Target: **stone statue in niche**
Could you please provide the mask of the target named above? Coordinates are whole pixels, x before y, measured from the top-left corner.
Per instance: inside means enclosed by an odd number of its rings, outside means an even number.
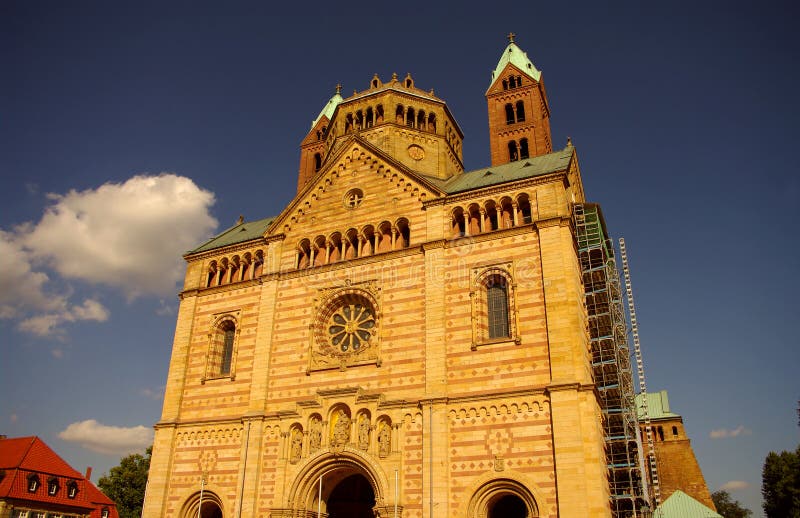
[[[335,423],[333,433],[334,444],[337,446],[344,446],[349,442],[350,436],[350,430],[351,420],[344,410],[339,410],[338,417]]]
[[[291,436],[290,461],[294,463],[300,460],[302,453],[302,433],[297,429],[293,429]]]
[[[379,451],[379,456],[388,456],[391,451],[391,432],[390,427],[387,423],[384,423],[380,426],[380,430],[378,435]]]
[[[316,451],[321,448],[322,430],[322,424],[320,419],[315,417],[311,420],[310,429],[309,447],[311,452]]]
[[[359,427],[358,432],[358,445],[361,450],[367,450],[369,446],[370,430],[370,423],[368,418],[363,414],[360,419]]]

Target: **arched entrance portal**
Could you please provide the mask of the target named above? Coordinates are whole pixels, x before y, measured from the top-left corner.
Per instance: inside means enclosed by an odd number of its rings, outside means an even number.
[[[370,458],[360,451],[346,447],[334,454],[326,452],[311,458],[307,464],[301,468],[289,491],[286,508],[279,509],[280,511],[305,512],[307,516],[315,516],[318,509],[326,518],[369,518],[390,516],[389,509],[393,509],[395,504],[394,499],[386,500],[389,483],[384,473]],[[402,506],[398,507],[398,517],[402,515]]]
[[[216,493],[212,491],[204,491],[201,497],[201,492],[197,492],[190,496],[184,504],[179,516],[182,518],[224,518],[222,502]]]
[[[524,500],[513,494],[506,494],[489,503],[488,510],[488,518],[528,518],[528,512]]]
[[[510,478],[499,478],[495,479],[488,479],[480,483],[468,504],[467,513],[467,518],[537,518],[539,514],[539,508],[531,490],[518,480]]]
[[[356,473],[347,476],[335,485],[328,496],[326,505],[329,518],[374,518],[375,495],[370,483],[362,474]]]
[[[219,506],[215,502],[203,502],[202,507],[200,513],[200,518],[223,518],[222,511]]]

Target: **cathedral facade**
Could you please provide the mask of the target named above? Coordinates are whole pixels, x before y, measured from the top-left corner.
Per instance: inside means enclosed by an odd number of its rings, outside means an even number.
[[[185,255],[187,263],[162,413],[156,432],[144,513],[146,517],[553,517],[611,517],[613,496],[606,457],[602,400],[594,380],[584,283],[573,223],[573,207],[585,201],[576,151],[571,144],[554,151],[549,128],[550,109],[541,74],[512,38],[500,58],[487,89],[491,166],[466,172],[462,163],[462,132],[444,101],[415,85],[413,77],[371,78],[368,88],[344,99],[337,88],[301,144],[297,195],[273,218],[240,222]]]

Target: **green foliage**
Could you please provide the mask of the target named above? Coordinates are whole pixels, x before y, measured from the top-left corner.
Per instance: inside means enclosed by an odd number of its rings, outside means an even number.
[[[764,501],[763,508],[768,518],[800,518],[800,445],[795,452],[785,451],[778,454],[770,452],[765,460],[762,475],[762,493]]]
[[[747,518],[752,515],[752,511],[741,506],[739,502],[735,500],[732,501],[729,493],[724,490],[719,490],[711,494],[712,500],[717,510],[717,512],[725,518]]]
[[[99,479],[98,485],[104,494],[116,502],[120,518],[137,518],[141,517],[152,451],[152,445],[146,451],[144,456],[140,454],[133,454],[122,458],[119,465],[111,468],[110,473]]]

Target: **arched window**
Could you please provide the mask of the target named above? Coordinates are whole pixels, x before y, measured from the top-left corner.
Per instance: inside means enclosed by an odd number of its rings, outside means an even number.
[[[677,437],[678,435],[678,430],[677,426],[672,426],[672,433],[673,437]]]
[[[521,159],[525,159],[529,158],[528,138],[524,138],[520,140],[520,157]]]
[[[364,125],[364,121],[363,112],[359,109],[356,113],[355,126],[357,130],[359,130],[363,129]]]
[[[480,345],[512,340],[517,343],[521,343],[517,336],[513,285],[509,271],[511,263],[507,263],[487,268],[477,268],[473,270],[475,278],[472,297],[472,309],[473,319],[477,324],[473,329],[473,342],[472,349],[475,350]]]
[[[209,265],[206,286],[209,287],[214,286],[216,281],[217,269],[217,265],[216,261],[212,261]]]
[[[508,294],[506,283],[504,278],[498,275],[494,275],[487,280],[486,288],[487,292],[487,313],[488,333],[489,339],[496,339],[510,336],[509,329]]]
[[[486,215],[485,231],[490,231],[497,230],[500,228],[498,214],[498,208],[496,204],[493,200],[490,200],[485,203],[484,208]]]
[[[230,374],[234,340],[235,334],[235,327],[233,323],[227,320],[221,327],[223,342],[222,344],[221,359],[219,374],[224,376]]]
[[[402,105],[398,105],[396,109],[396,123],[401,125],[404,124],[405,118],[404,120],[404,115],[405,113],[404,108]]]
[[[408,223],[408,219],[402,218],[396,222],[397,236],[395,242],[394,249],[398,249],[405,248],[409,246],[410,238],[410,232]]]
[[[453,211],[451,217],[451,237],[460,237],[466,235],[466,229],[464,212],[461,207],[456,207]]]
[[[384,113],[383,106],[379,104],[376,108],[376,123],[379,123],[383,122],[384,118]]]
[[[411,128],[415,127],[415,112],[413,108],[408,108],[406,115],[406,126],[411,127]]]
[[[314,170],[318,172],[321,167],[321,154],[319,153],[315,153],[314,156]]]
[[[516,78],[515,76],[510,76],[509,81],[509,87],[512,88],[516,88],[517,85]]]
[[[510,161],[517,161],[519,158],[517,145],[516,141],[511,140],[508,144],[509,158]]]
[[[505,105],[505,107],[506,121],[509,125],[514,123],[515,121],[514,110],[513,106],[509,103]]]
[[[253,278],[257,278],[262,275],[263,271],[264,261],[263,251],[258,250],[255,254],[253,269]]]
[[[508,90],[509,85],[508,84],[508,80],[504,79],[502,80],[503,90]]]
[[[206,372],[204,379],[209,379],[227,377],[233,378],[233,366],[235,346],[237,337],[237,329],[235,317],[231,315],[224,315],[218,319],[214,325],[210,334],[210,341]]]
[[[370,129],[373,125],[374,121],[374,113],[372,107],[368,107],[366,111],[366,123],[365,127]]]
[[[517,199],[517,204],[519,212],[519,216],[521,216],[521,224],[527,224],[532,223],[532,210],[529,195],[522,193]]]
[[[517,122],[521,122],[525,120],[525,115],[524,104],[522,100],[516,102],[516,118]]]
[[[427,130],[431,132],[436,132],[436,118],[435,114],[432,113],[428,115]]]

